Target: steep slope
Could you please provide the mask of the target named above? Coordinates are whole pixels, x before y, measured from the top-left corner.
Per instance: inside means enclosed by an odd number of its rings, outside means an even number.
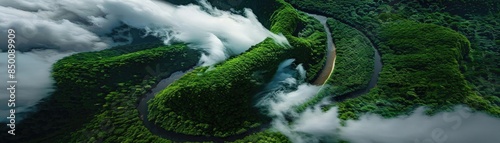
[[[259,118],[258,112],[253,106],[253,97],[274,74],[279,63],[286,59],[292,58],[296,59],[296,64],[303,63],[305,68],[312,73],[307,77],[310,81],[321,68],[324,63],[324,59],[326,34],[317,30],[305,38],[292,36],[298,33],[306,22],[292,6],[280,0],[268,3],[279,7],[271,17],[272,27],[270,28],[272,32],[285,34],[291,46],[282,46],[269,39],[252,47],[249,51],[231,59],[212,68],[202,67],[194,70],[172,84],[156,96],[149,104],[149,119],[167,130],[194,135],[202,135],[223,137],[244,132],[248,128],[258,126],[261,121]]]

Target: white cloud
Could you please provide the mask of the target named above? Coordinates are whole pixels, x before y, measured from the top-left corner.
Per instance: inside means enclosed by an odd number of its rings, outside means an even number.
[[[239,54],[268,37],[274,38],[282,44],[287,44],[286,38],[268,31],[257,19],[250,9],[244,9],[244,16],[225,11],[219,10],[204,1],[199,1],[202,6],[194,5],[177,6],[157,1],[145,0],[130,0],[126,1],[114,0],[92,0],[84,1],[62,0],[54,1],[44,0],[28,2],[20,1],[7,1],[3,0],[0,7],[0,28],[4,29],[13,28],[18,31],[18,50],[28,50],[34,48],[49,48],[64,51],[87,51],[104,49],[115,44],[105,35],[123,23],[129,26],[140,29],[146,30],[151,34],[163,38],[168,45],[172,40],[189,43],[191,47],[205,50],[201,63],[205,65],[212,65],[225,60],[230,56]]]
[[[202,49],[206,52],[202,56],[200,63],[204,65],[212,65],[225,60],[230,56],[242,53],[254,45],[269,37],[279,40],[281,44],[287,44],[286,38],[270,32],[261,25],[251,10],[246,9],[243,16],[219,10],[211,6],[206,1],[201,1],[202,6],[193,5],[177,6],[150,0],[87,0],[83,1],[65,0],[26,0],[20,1],[0,0],[0,33],[7,33],[7,29],[12,28],[16,30],[16,50],[29,51],[29,53],[18,54],[18,76],[20,80],[18,103],[19,112],[26,111],[41,99],[47,96],[52,89],[52,82],[50,75],[51,66],[56,60],[69,53],[92,51],[108,48],[122,43],[114,43],[111,37],[122,37],[129,40],[131,35],[109,35],[113,29],[125,24],[132,28],[141,29],[151,35],[163,38],[164,43],[168,44],[173,41],[187,42],[192,48]],[[57,58],[42,56],[48,51],[54,52]],[[5,109],[1,105],[0,110],[1,115],[5,114]],[[0,40],[0,45],[7,45],[6,40]],[[6,51],[7,46],[0,46],[1,50]],[[6,53],[0,53],[0,56],[6,57]],[[0,97],[1,101],[5,101],[6,97]],[[36,50],[32,49],[52,49],[50,50]],[[1,38],[7,35],[0,35]],[[0,73],[7,72],[2,70]]]
[[[340,128],[341,137],[354,143],[429,143],[469,143],[473,142],[482,143],[496,143],[500,142],[500,136],[498,136],[500,129],[500,119],[488,115],[480,112],[472,112],[469,108],[462,106],[458,106],[451,112],[444,112],[431,116],[424,115],[425,109],[421,107],[414,111],[414,113],[408,116],[402,116],[394,118],[385,119],[377,115],[369,114],[362,116],[358,121],[347,121],[346,127]]]
[[[345,126],[341,126],[336,106],[325,112],[321,110],[321,106],[329,103],[328,98],[300,113],[296,112],[295,107],[303,103],[315,95],[320,88],[303,82],[299,76],[300,71],[294,70],[290,67],[292,61],[288,60],[281,64],[276,75],[265,91],[263,96],[257,105],[270,117],[273,119],[271,123],[273,129],[280,132],[289,138],[292,142],[299,143],[330,142],[334,142],[340,139],[348,141],[352,143],[469,143],[473,142],[482,143],[496,143],[500,142],[500,119],[480,112],[472,112],[469,108],[462,106],[456,106],[453,111],[446,112],[442,112],[432,116],[425,115],[425,107],[417,108],[414,112],[409,115],[401,116],[387,119],[375,114],[365,114],[361,116],[359,120],[347,120]]]
[[[53,86],[54,82],[50,77],[50,70],[54,62],[61,58],[72,53],[64,53],[64,54],[51,50],[44,50],[42,51],[35,51],[28,53],[16,53],[16,79],[18,82],[16,85],[16,93],[15,102],[16,106],[15,109],[18,116],[16,120],[21,120],[22,118],[20,113],[31,111],[31,108],[38,103],[38,101],[48,96],[50,92],[55,91]],[[10,109],[7,105],[7,101],[9,100],[10,96],[0,96],[0,101],[6,102],[4,106],[0,106],[0,122],[7,121],[8,113]],[[0,87],[5,88],[8,86],[6,82],[7,80],[7,70],[0,70],[0,82]],[[1,95],[10,95],[7,90],[0,90]],[[6,62],[0,62],[0,67],[7,67]],[[7,53],[0,53],[0,57],[7,57]]]

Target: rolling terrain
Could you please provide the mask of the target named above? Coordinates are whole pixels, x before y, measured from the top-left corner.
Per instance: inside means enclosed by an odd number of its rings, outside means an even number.
[[[111,30],[114,34],[127,32],[116,32],[126,28],[144,32],[145,36],[132,32],[128,34],[132,37],[121,39],[130,43],[111,45],[106,48],[76,52],[59,60],[52,65],[50,73],[54,83],[55,90],[38,103],[27,117],[17,124],[16,136],[0,135],[7,142],[132,142],[136,143],[157,142],[291,142],[295,143],[310,142],[354,143],[386,142],[391,143],[418,141],[426,138],[437,129],[442,129],[447,139],[443,141],[488,143],[500,140],[495,134],[500,126],[499,64],[500,3],[494,0],[466,1],[451,0],[447,1],[402,0],[398,1],[296,0],[165,0],[171,4],[147,1],[142,4],[138,1],[120,3],[116,1],[95,2],[102,11],[91,13],[77,13],[91,18],[75,22],[71,19],[66,20],[91,32],[106,33],[94,27],[80,25],[91,24],[112,25],[117,23],[124,24]],[[139,18],[155,17],[151,23],[141,23]],[[98,45],[102,45],[106,36],[98,35],[103,39]],[[149,36],[142,41],[133,38]],[[0,130],[7,132],[8,127],[3,126]],[[109,14],[101,17],[91,14]],[[451,122],[461,122],[457,126]],[[193,19],[207,21],[202,23]]]

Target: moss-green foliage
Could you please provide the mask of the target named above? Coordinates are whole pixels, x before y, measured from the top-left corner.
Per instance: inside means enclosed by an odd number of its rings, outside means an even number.
[[[336,48],[336,59],[335,68],[330,78],[327,82],[327,86],[324,86],[316,96],[305,103],[298,107],[298,111],[302,111],[308,107],[316,104],[321,101],[324,97],[332,95],[335,96],[341,96],[354,91],[366,88],[367,87],[372,75],[374,67],[374,49],[369,39],[360,32],[353,28],[339,21],[330,18],[327,23],[331,32]]]
[[[295,30],[299,33],[297,33],[298,37],[307,37],[313,34],[317,31],[324,31],[324,26],[315,18],[311,16],[309,16],[305,13],[303,12],[299,12],[300,16],[304,22],[299,24],[298,27],[298,29],[303,29],[299,31],[297,30]]]
[[[368,95],[338,103],[340,116],[341,119],[348,119],[357,118],[360,113],[369,112],[380,114],[385,117],[393,117],[401,114],[405,114],[419,106],[425,106],[430,107],[429,114],[444,110],[448,110],[455,105],[462,104],[468,105],[474,109],[484,111],[496,116],[500,116],[500,109],[490,102],[474,93],[468,85],[459,69],[461,59],[467,56],[467,53],[470,49],[470,43],[464,36],[450,29],[431,24],[425,24],[407,21],[400,21],[384,25],[380,33],[382,41],[380,50],[382,54],[382,60],[384,64],[377,87],[370,91]]]
[[[479,16],[475,15],[468,19],[446,13],[429,13],[431,14],[409,17],[416,20],[442,25],[455,29],[466,35],[470,39],[473,50],[471,53],[471,58],[465,62],[467,63],[461,67],[465,74],[467,80],[474,84],[474,87],[481,96],[496,96],[500,97],[500,67],[498,64],[500,60],[500,44],[498,41],[500,26],[495,26],[500,24],[500,13],[483,16]]]
[[[183,66],[187,62],[178,60],[186,57],[189,55],[196,55],[197,51],[191,50],[186,52],[187,47],[184,45],[176,45],[172,46],[156,48],[119,55],[121,53],[110,50],[99,52],[78,54],[61,60],[54,65],[52,75],[56,81],[56,85],[60,88],[73,91],[85,95],[90,95],[93,93],[98,93],[105,94],[115,89],[118,85],[117,83],[128,81],[133,79],[140,82],[142,77],[137,78],[140,75],[147,75],[148,70],[138,67],[152,67],[156,68],[157,64],[164,61],[169,61],[176,65]],[[160,70],[164,70],[170,68],[162,65]],[[136,70],[130,70],[131,67],[140,68]],[[179,54],[177,55],[170,55],[172,54]]]
[[[99,113],[95,115],[93,119],[76,132],[72,133],[69,142],[80,142],[84,141],[93,142],[148,142],[170,142],[154,135],[146,128],[140,119],[136,106],[137,98],[143,96],[153,85],[159,81],[158,79],[163,78],[176,71],[188,69],[196,64],[198,53],[184,45],[174,45],[172,46],[164,46],[147,50],[126,54],[99,60],[99,62],[111,65],[112,69],[119,69],[110,71],[111,78],[132,79],[118,83],[114,82],[117,86],[104,96],[104,102]],[[125,71],[129,73],[140,73],[135,76],[126,76],[119,73]],[[90,59],[82,62],[90,63],[93,59]],[[106,66],[98,68],[106,69]],[[147,67],[152,67],[149,71]],[[133,63],[127,63],[128,60]]]
[[[384,7],[379,7],[380,4],[373,1],[361,0],[363,1],[357,0],[285,0],[299,9],[309,12],[321,14],[334,18],[340,21],[360,30],[368,36],[368,37],[373,39],[375,36],[368,32],[377,29],[376,23],[378,23],[377,19],[374,18],[378,17],[377,12],[385,11]]]
[[[56,82],[57,90],[47,99],[39,105],[40,111],[28,118],[23,122],[17,125],[19,130],[16,130],[19,135],[14,137],[6,137],[14,142],[59,142],[102,141],[110,138],[114,141],[124,142],[128,139],[139,139],[150,132],[140,122],[135,106],[138,96],[142,96],[150,86],[142,86],[153,84],[155,77],[165,76],[175,71],[188,69],[197,63],[199,53],[182,45],[176,45],[168,47],[158,47],[160,44],[146,44],[142,45],[135,45],[123,46],[101,51],[76,54],[62,59],[54,64],[52,74]],[[69,136],[73,131],[78,131],[79,135]],[[127,132],[118,132],[121,130],[127,130]],[[115,134],[110,134],[111,130]],[[108,130],[101,130],[112,128]]]
[[[436,8],[440,8],[444,11],[452,13],[456,13],[460,15],[473,14],[487,14],[490,12],[496,12],[500,11],[500,1],[496,0],[418,0],[419,4],[420,4],[425,7]]]
[[[272,23],[273,23],[271,28],[270,31],[277,33],[282,33],[285,35],[290,35],[295,32],[295,31],[300,20],[298,11],[297,11],[287,3],[283,3],[278,10],[276,10],[273,14],[270,19]]]
[[[464,74],[465,78],[473,84],[469,87],[472,87],[477,95],[473,94],[460,102],[464,104],[475,106],[474,108],[494,114],[498,113],[498,106],[492,106],[497,102],[500,95],[500,78],[499,73],[500,66],[499,43],[494,41],[500,37],[500,26],[500,14],[498,10],[498,4],[484,4],[487,3],[496,3],[500,2],[496,0],[481,0],[465,3],[444,2],[455,6],[450,6],[439,2],[429,3],[422,3],[422,1],[406,0],[390,1],[386,0],[376,1],[321,0],[287,0],[299,9],[329,16],[349,25],[361,31],[374,42],[377,47],[380,45],[379,29],[384,23],[403,20],[407,19],[424,23],[430,23],[451,28],[463,34],[470,40],[472,49],[470,53],[470,57],[465,57],[463,61],[458,61],[460,69]],[[410,105],[416,104],[412,106],[430,105],[430,103],[437,103],[447,99],[433,98],[426,102],[422,101],[415,102],[399,97],[390,98],[387,92],[382,93],[380,86],[384,79],[379,79],[378,86],[366,95],[361,96],[355,99],[351,99],[339,104],[342,119],[350,119],[357,118],[360,113],[373,112],[382,114],[387,117],[392,117],[407,112],[411,111]],[[380,73],[388,78],[402,79],[397,73],[386,73]],[[418,35],[413,33],[408,33],[408,37]],[[447,105],[457,103],[453,101],[444,105],[443,108]],[[387,66],[382,71],[389,71]],[[414,94],[410,91],[408,95]],[[384,61],[384,66],[388,64]],[[436,104],[433,106],[442,106]]]
[[[109,58],[139,51],[153,48],[158,47],[162,45],[162,44],[158,42],[156,43],[141,44],[135,45],[129,45],[119,46],[104,50],[91,52],[85,52],[66,57],[58,62],[63,63],[69,63],[87,61],[97,61],[103,59]]]
[[[482,7],[476,7],[475,9],[482,12],[474,12],[463,16],[464,13],[469,13],[462,10],[460,11],[450,11],[450,13],[446,13],[439,11],[422,12],[421,14],[415,14],[407,17],[413,20],[427,23],[431,23],[448,27],[458,31],[466,36],[471,42],[472,47],[471,58],[464,62],[467,64],[462,65],[461,70],[465,72],[466,79],[472,83],[474,88],[478,94],[484,97],[489,96],[496,96],[500,97],[500,67],[498,64],[500,60],[500,47],[496,41],[500,35],[500,25],[500,14],[499,10],[493,10],[491,6],[486,6]],[[478,1],[479,3],[470,3],[477,6],[484,5],[487,3],[496,2],[497,9],[499,1],[493,1],[489,2],[485,1]],[[489,14],[483,14],[485,13],[491,13]]]
[[[308,41],[313,46],[308,47],[313,52],[309,53],[304,53],[301,56],[307,57],[308,61],[299,61],[307,70],[307,76],[306,81],[312,81],[316,79],[321,71],[325,65],[321,63],[326,63],[327,42],[326,33],[323,25],[316,19],[302,12],[299,12],[301,21],[297,26],[297,29],[294,34],[295,35],[300,38],[312,39]],[[301,48],[307,48],[306,46]]]
[[[427,13],[419,15],[414,15],[408,18],[413,20],[441,25],[454,29],[464,34],[467,38],[471,40],[472,51],[471,51],[470,56],[461,67],[461,70],[465,72],[466,79],[472,83],[474,88],[478,94],[485,97],[488,96],[496,96],[500,97],[500,67],[498,64],[500,60],[500,50],[499,45],[496,41],[500,35],[498,31],[500,31],[500,27],[495,25],[500,25],[500,13],[485,15],[472,15],[466,18],[448,13],[432,12],[434,13]]]
[[[336,49],[337,55],[335,69],[331,77],[327,83],[333,87],[332,93],[337,96],[341,96],[341,95],[361,89],[366,88],[369,81],[373,72],[374,64],[374,54],[375,52],[373,46],[367,37],[352,27],[349,26],[336,20],[331,19],[327,22],[332,32],[332,36],[334,40],[337,50]]]
[[[309,11],[330,16],[347,24],[352,26],[361,31],[371,39],[377,46],[379,39],[377,32],[382,23],[397,20],[406,19],[426,23],[431,23],[451,28],[465,35],[471,42],[472,50],[470,55],[472,59],[467,59],[463,65],[461,65],[461,70],[465,72],[466,79],[473,84],[472,86],[482,97],[491,96],[500,96],[500,67],[498,64],[500,60],[500,49],[497,41],[500,36],[500,12],[499,5],[500,1],[496,0],[443,0],[439,1],[421,0],[417,1],[413,0],[405,0],[391,1],[387,0],[375,1],[359,1],[337,0],[286,0],[302,10]]]
[[[250,135],[242,139],[234,141],[234,143],[291,143],[291,141],[289,141],[287,137],[282,134],[278,132],[275,132],[267,130],[262,132],[261,132]]]
[[[138,97],[144,95],[157,81],[155,76],[144,80],[141,83],[131,82],[122,83],[124,84],[116,90],[106,95],[104,104],[102,106],[102,110],[99,114],[95,115],[93,119],[82,128],[75,132],[71,133],[66,142],[123,142],[138,143],[161,142],[170,142],[169,140],[161,138],[152,134],[144,125],[138,116],[139,115],[135,105]],[[163,74],[170,74],[173,71],[168,71]],[[170,69],[175,71],[175,68]],[[187,67],[181,67],[184,68],[189,68]],[[181,66],[179,66],[179,71]]]
[[[184,76],[159,93],[149,104],[149,109],[150,113],[148,118],[153,121],[164,129],[181,133],[195,135],[205,135],[222,137],[240,133],[255,124],[261,122],[259,118],[258,112],[253,106],[253,97],[261,88],[274,74],[279,63],[286,59],[295,58],[297,63],[304,63],[306,69],[315,72],[319,71],[323,63],[324,59],[326,34],[324,32],[316,31],[306,38],[300,38],[292,35],[296,30],[300,31],[297,26],[305,22],[296,10],[288,4],[278,0],[277,2],[281,5],[271,17],[272,24],[271,31],[277,33],[283,33],[287,38],[290,43],[291,47],[284,47],[279,45],[272,40],[268,39],[252,47],[249,51],[227,61],[217,65],[211,69],[204,67],[198,68]],[[309,79],[315,75],[311,74],[308,78]]]
[[[383,62],[386,63],[384,69],[386,69],[380,78],[382,80],[380,84],[389,86],[393,95],[399,95],[409,100],[417,97],[425,99],[440,98],[444,99],[457,98],[462,98],[471,94],[458,68],[459,62],[467,55],[470,50],[470,43],[466,38],[453,30],[430,24],[420,24],[412,22],[398,22],[386,25],[383,29],[380,35],[383,41],[380,50],[383,57]],[[386,73],[391,73],[396,76],[388,77]],[[441,105],[446,105],[443,103],[437,103]]]

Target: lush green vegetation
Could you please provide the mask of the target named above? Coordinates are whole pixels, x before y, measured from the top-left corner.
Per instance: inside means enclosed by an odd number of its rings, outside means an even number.
[[[291,143],[291,141],[289,141],[287,137],[282,134],[278,132],[275,132],[268,130],[265,131],[253,134],[248,136],[243,139],[238,140],[233,143]]]
[[[316,73],[322,68],[324,61],[326,34],[322,31],[315,31],[309,34],[305,34],[306,38],[292,36],[298,31],[302,31],[301,27],[307,27],[307,18],[303,17],[292,7],[288,4],[281,1],[276,1],[276,4],[282,5],[271,17],[272,24],[271,31],[284,34],[292,47],[284,47],[279,45],[272,40],[268,39],[254,46],[247,52],[220,64],[216,65],[212,68],[202,67],[196,69],[184,76],[159,93],[149,104],[149,119],[167,130],[185,134],[214,136],[223,137],[245,132],[248,128],[257,127],[262,120],[259,117],[259,112],[253,106],[253,97],[274,74],[279,63],[286,59],[295,58],[297,63],[304,63],[304,67],[311,73]],[[311,74],[307,76],[310,81],[314,78],[315,74]]]
[[[426,23],[431,23],[450,28],[466,36],[471,42],[471,59],[462,64],[461,70],[463,71],[467,81],[471,82],[472,86],[479,95],[488,98],[488,96],[495,96],[500,97],[500,66],[498,65],[500,56],[500,51],[498,39],[500,31],[500,1],[494,0],[448,0],[440,1],[418,0],[420,1],[406,0],[394,1],[388,0],[370,1],[322,0],[287,0],[292,4],[302,10],[318,13],[330,16],[345,23],[354,27],[367,35],[377,46],[379,41],[378,32],[383,23],[394,20],[405,19]],[[324,3],[319,6],[315,3]]]
[[[22,136],[16,136],[19,138],[8,138],[14,141],[43,142],[111,142],[115,141],[124,142],[169,142],[151,134],[142,124],[135,108],[137,96],[142,95],[154,85],[157,80],[168,75],[173,71],[184,70],[194,65],[197,60],[193,55],[198,55],[196,51],[188,49],[182,45],[176,45],[169,47],[152,48],[160,46],[159,44],[152,44],[122,46],[97,52],[81,53],[65,58],[54,65],[53,75],[56,80],[58,88],[53,95],[39,106],[42,110],[20,124],[18,133],[30,136],[30,140]],[[302,56],[307,58],[297,59],[303,63],[315,58],[316,62],[321,63],[324,56],[322,50],[325,38],[319,31],[309,33],[301,35],[310,39],[295,39],[300,41],[291,44],[294,46],[308,48],[317,52],[306,52],[314,54]],[[300,16],[296,26],[306,29],[311,27],[304,27],[312,22]],[[312,71],[319,71],[322,65],[305,64]],[[286,26],[288,22],[273,22],[277,25]],[[267,43],[277,47],[273,42]],[[284,11],[281,15],[289,14]],[[309,45],[304,46],[302,41]],[[288,8],[289,12],[295,12]]]
[[[450,28],[464,35],[469,39],[472,50],[462,59],[457,59],[455,66],[448,65],[448,70],[427,70],[428,74],[406,66],[421,66],[419,62],[430,62],[432,61],[421,57],[441,56],[439,54],[431,55],[415,54],[387,57],[388,51],[382,53],[384,67],[376,88],[366,95],[337,104],[340,109],[342,119],[356,119],[360,114],[368,112],[377,113],[387,117],[391,117],[401,114],[405,114],[419,106],[428,106],[432,108],[428,113],[434,113],[441,110],[446,110],[456,104],[466,104],[478,110],[484,111],[497,116],[499,112],[498,107],[500,83],[499,71],[500,51],[498,39],[500,19],[499,1],[494,0],[464,1],[457,0],[433,1],[415,1],[409,0],[393,1],[389,0],[369,1],[323,0],[287,0],[299,9],[332,17],[357,29],[369,37],[381,51],[386,44],[389,38],[396,39],[400,37],[388,37],[387,23],[392,23],[393,30],[400,28],[406,35],[395,35],[406,37],[419,36],[418,31],[410,32],[403,26],[396,26],[395,21],[407,20],[424,23],[432,23],[434,28],[438,25]],[[412,82],[429,82],[429,77],[438,76],[437,72],[445,75],[445,71],[453,76],[456,83],[451,83],[446,79],[440,79],[448,82],[438,82],[428,87],[415,87]],[[447,86],[459,84],[468,92],[454,95],[451,90],[438,92],[433,89],[439,83]],[[409,43],[415,44],[415,42],[400,41],[398,46],[402,49],[410,46]],[[426,25],[405,23],[407,27],[415,26],[420,27]],[[395,66],[390,64],[398,62],[403,59],[404,63],[399,63]],[[421,39],[424,44],[430,42],[426,39]],[[403,89],[390,88],[396,85]],[[386,35],[382,36],[380,31],[385,31]],[[434,39],[438,44],[442,41]],[[405,69],[400,71],[394,67]],[[403,49],[395,52],[405,52]],[[448,101],[448,96],[454,96]],[[432,62],[437,62],[434,57]],[[446,67],[445,64],[438,67]],[[401,80],[396,84],[396,80]],[[467,81],[463,82],[464,77]],[[401,84],[406,82],[410,84]],[[380,29],[385,26],[384,30]],[[417,79],[423,77],[425,79]]]
[[[326,96],[342,96],[348,93],[367,88],[367,87],[372,75],[374,67],[374,49],[369,39],[360,32],[353,28],[339,21],[330,18],[327,23],[331,32],[336,48],[336,61],[335,68],[331,76],[328,80],[327,83],[315,97],[298,107],[298,111],[302,111],[308,107],[317,104]]]
[[[487,14],[491,12],[496,12],[500,11],[500,1],[494,0],[436,0],[418,0],[418,3],[425,7],[442,9],[441,10],[446,12],[455,13],[459,15],[476,14]]]
[[[307,61],[297,61],[300,63],[306,68],[308,74],[306,80],[311,82],[316,79],[323,68],[326,61],[327,43],[326,33],[324,28],[322,24],[316,19],[302,12],[299,12],[299,17],[301,21],[298,25],[293,35],[298,35],[296,36],[302,39],[308,39],[311,44],[311,48],[312,52],[310,53],[303,53],[299,56],[304,56],[309,59],[303,59]],[[307,48],[306,46],[301,48]]]
[[[65,139],[69,142],[131,142],[135,143],[164,142],[170,142],[169,140],[161,138],[151,133],[144,125],[138,116],[140,116],[136,108],[136,102],[138,97],[145,95],[148,90],[158,82],[161,77],[152,77],[144,80],[140,83],[130,82],[123,83],[122,86],[115,91],[111,92],[105,96],[105,102],[102,106],[101,112],[95,116],[90,122],[84,125],[84,127],[73,133]],[[165,75],[169,74],[173,71],[164,72]],[[190,67],[182,67],[186,69]]]
[[[162,46],[158,44],[146,44],[142,45],[135,45],[123,46],[97,52],[81,53],[67,57],[54,64],[52,74],[56,82],[57,89],[50,98],[46,99],[39,107],[41,110],[18,125],[18,136],[6,138],[16,142],[46,142],[117,141],[125,141],[130,140],[134,142],[142,141],[147,142],[158,137],[153,136],[143,125],[135,108],[138,96],[144,95],[159,78],[164,77],[175,71],[186,70],[195,65],[198,60],[199,52],[188,48],[184,45]]]
[[[326,15],[337,19],[328,21],[337,47],[337,59],[335,71],[328,83],[332,85],[312,100],[301,106],[299,110],[314,104],[330,92],[338,96],[366,87],[373,66],[371,45],[366,37],[373,41],[381,52],[384,65],[378,84],[368,94],[333,105],[338,106],[341,119],[357,119],[362,113],[370,112],[389,117],[405,114],[419,106],[428,106],[430,114],[449,109],[454,105],[463,104],[496,116],[500,116],[500,39],[500,18],[499,1],[495,0],[397,0],[356,1],[348,0],[287,0],[301,10]],[[98,52],[81,53],[65,58],[54,65],[53,74],[56,81],[57,90],[40,104],[38,112],[16,126],[16,137],[0,135],[7,142],[171,142],[153,135],[143,126],[136,108],[138,96],[142,96],[159,80],[175,71],[188,69],[196,63],[198,53],[181,44],[163,48],[158,44],[144,44],[118,47]],[[162,92],[163,96],[152,103],[151,119],[168,130],[189,134],[202,135],[225,136],[244,132],[249,128],[258,126],[262,122],[252,105],[252,97],[271,76],[280,62],[288,58],[297,58],[296,63],[303,63],[308,71],[308,81],[312,80],[323,65],[325,40],[322,26],[310,18],[298,12],[281,0],[247,0],[234,8],[251,7],[265,27],[277,33],[284,33],[293,47],[281,47],[269,39],[253,47],[247,52],[212,68],[198,68]],[[290,142],[282,134],[269,131],[256,133],[236,142]],[[228,1],[211,0],[217,6],[228,5]],[[1,130],[7,130],[5,126]]]
[[[120,55],[117,55],[121,53],[108,50],[103,52],[78,54],[64,59],[54,64],[52,75],[56,81],[57,87],[65,90],[69,90],[86,95],[92,95],[96,93],[101,93],[97,96],[101,96],[115,90],[120,84],[122,82],[133,80],[133,82],[141,82],[143,77],[138,77],[141,75],[147,75],[148,71],[144,67],[157,67],[158,63],[167,61],[172,62],[171,65],[165,66],[159,66],[160,70],[165,70],[171,68],[167,66],[175,66],[177,65],[182,67],[186,66],[186,61],[180,61],[190,55],[197,55],[196,51],[192,50],[185,52],[188,48],[184,45],[173,45],[173,46],[154,48]],[[129,70],[133,67],[143,67],[145,69]]]
[[[335,69],[327,83],[333,87],[331,92],[335,96],[341,96],[347,93],[366,88],[371,78],[374,67],[374,58],[375,50],[369,39],[357,30],[339,21],[333,19],[329,19],[328,24],[332,32],[332,36],[337,49],[337,56]]]
[[[159,77],[152,77],[144,80],[140,83],[132,82],[125,82],[115,91],[111,92],[104,97],[105,101],[100,112],[94,116],[94,118],[82,128],[68,136],[62,140],[69,142],[129,142],[134,143],[139,142],[143,143],[156,142],[171,142],[166,139],[161,138],[152,134],[144,125],[138,116],[140,116],[136,108],[136,102],[138,97],[145,95],[148,90],[158,81]],[[164,74],[169,74],[173,71],[162,73]],[[187,66],[182,68],[188,68]]]
[[[192,67],[197,63],[199,53],[188,48],[184,45],[175,45],[171,46],[164,46],[109,58],[104,60],[97,61],[106,65],[110,65],[107,71],[114,75],[110,77],[119,78],[125,81],[129,76],[131,79],[127,81],[119,82],[111,80],[112,85],[116,85],[116,87],[112,87],[110,92],[102,97],[105,101],[102,105],[101,112],[95,115],[94,118],[81,129],[71,134],[70,142],[78,142],[83,141],[96,142],[138,142],[167,141],[151,134],[138,117],[138,112],[136,108],[137,98],[143,96],[155,84],[162,78],[166,77],[175,71],[186,70]],[[123,70],[128,72],[125,74],[131,74],[138,73],[135,75],[122,75]],[[100,66],[101,70],[106,71],[106,66]],[[64,71],[69,69],[67,67],[58,71]],[[83,78],[87,80],[92,78]],[[151,66],[151,70],[147,69]],[[86,60],[88,63],[90,60]],[[103,83],[101,80],[99,83]]]
[[[381,38],[380,49],[384,66],[380,75],[380,79],[376,87],[367,95],[352,99],[347,100],[338,104],[340,117],[342,119],[348,119],[357,118],[361,113],[370,112],[379,114],[385,117],[393,117],[398,115],[405,114],[419,106],[425,106],[429,107],[428,113],[432,114],[444,110],[449,110],[454,106],[460,104],[468,105],[474,109],[484,111],[496,116],[500,116],[500,108],[493,103],[482,97],[475,94],[461,73],[459,68],[462,60],[467,57],[470,49],[470,43],[466,37],[448,28],[432,24],[425,24],[408,21],[398,21],[385,24],[382,28],[380,34]]]

